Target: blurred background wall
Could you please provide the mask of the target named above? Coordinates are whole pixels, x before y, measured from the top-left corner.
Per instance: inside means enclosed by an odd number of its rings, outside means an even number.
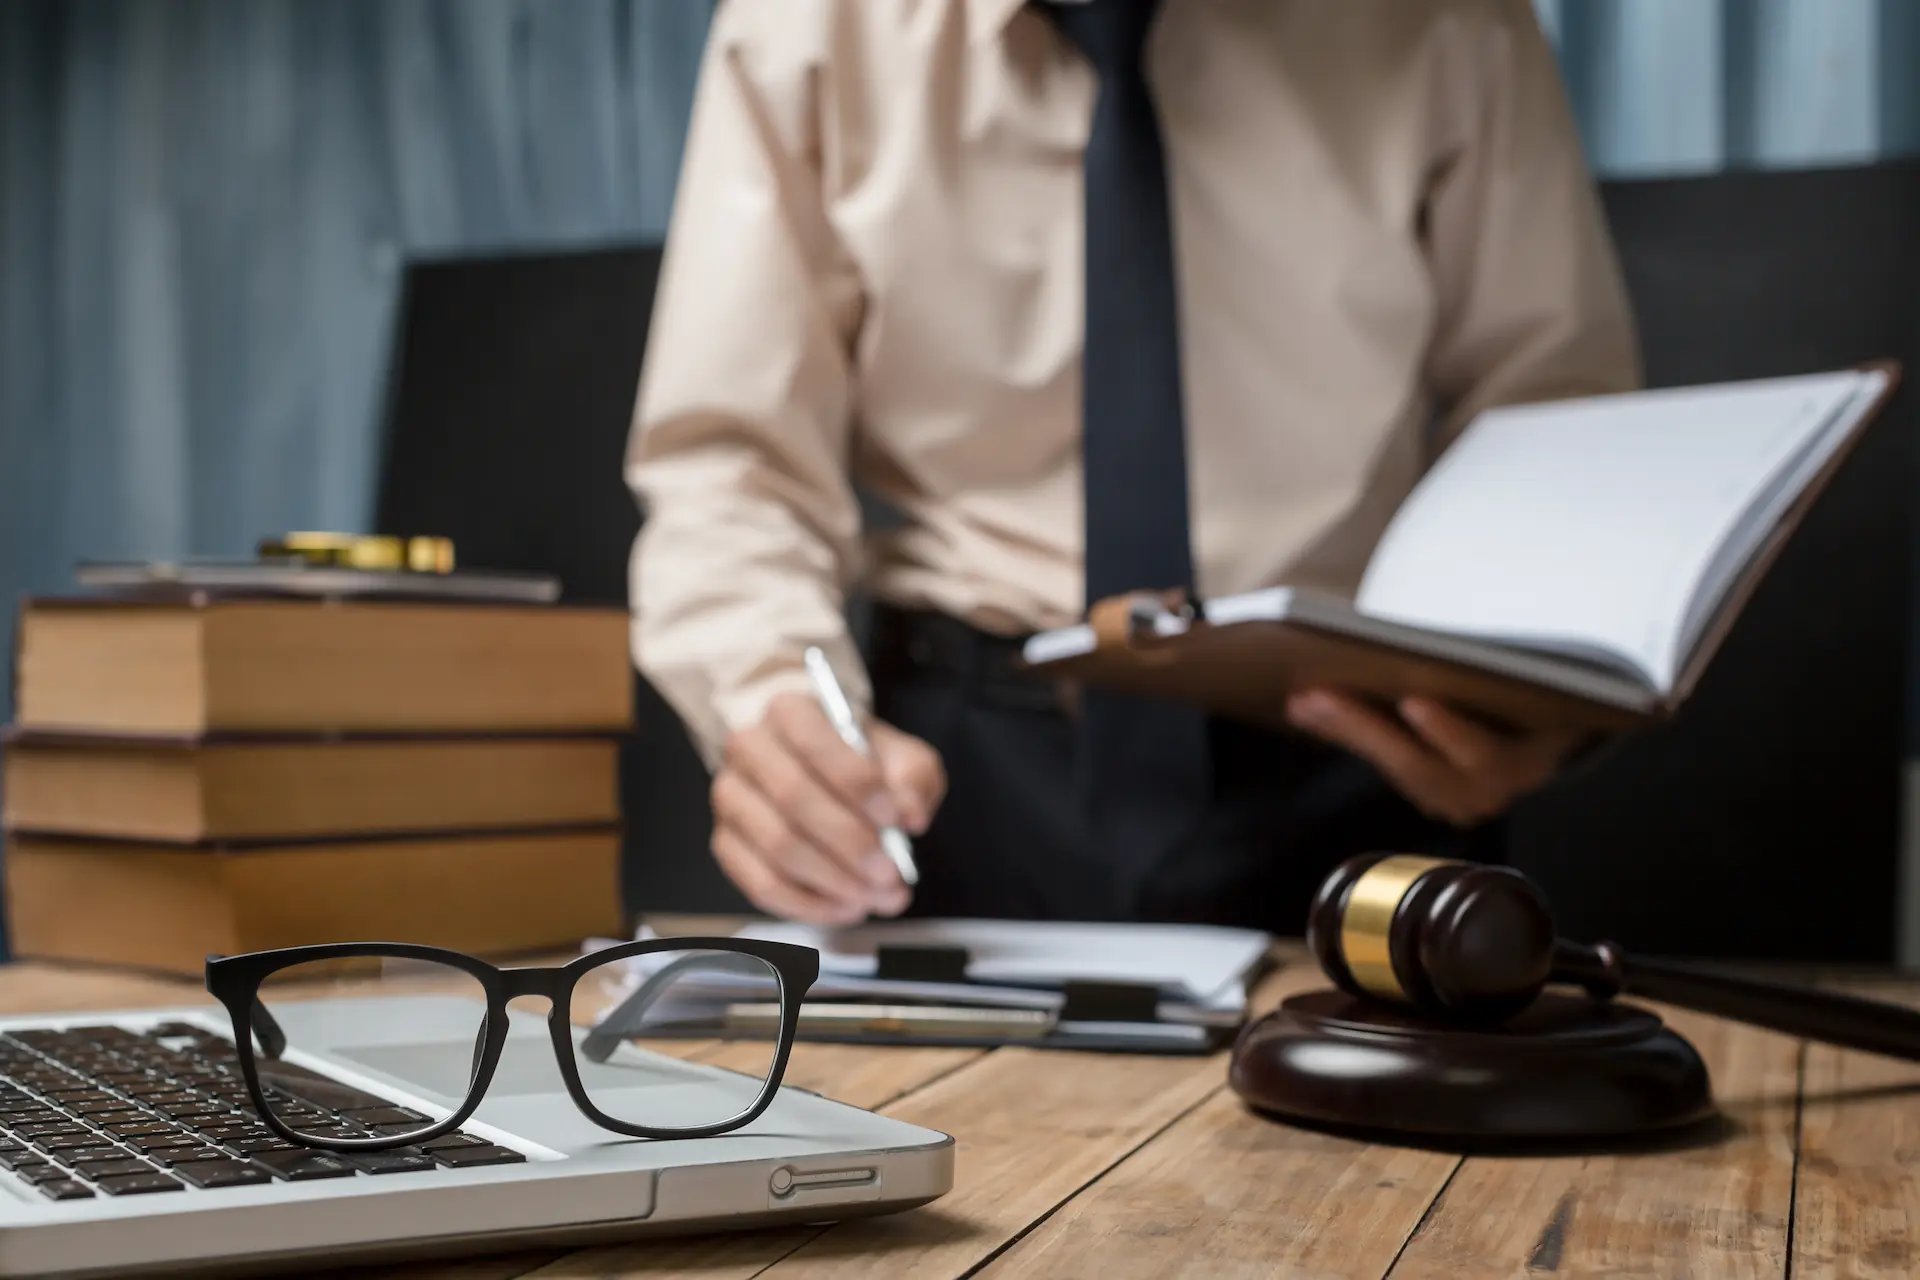
[[[0,600],[63,586],[77,557],[243,554],[274,529],[365,527],[378,460],[376,429],[402,267],[416,256],[634,239],[664,230],[709,4],[704,0],[9,0],[0,4]]]
[[[375,430],[402,265],[417,256],[658,236],[666,221],[709,0],[10,0],[0,6],[0,599],[62,586],[76,557],[241,553],[272,529],[365,525],[377,462]],[[1595,167],[1605,175],[1836,162],[1920,149],[1920,4],[1905,0],[1537,0],[1543,21],[1559,47]]]
[[[10,0],[0,6],[0,598],[62,587],[76,558],[245,553],[260,534],[288,527],[364,527],[377,466],[375,432],[401,267],[415,256],[656,237],[665,226],[709,0]],[[1920,149],[1920,3],[1898,0],[1537,0],[1563,61],[1595,167],[1605,175],[1836,162]]]

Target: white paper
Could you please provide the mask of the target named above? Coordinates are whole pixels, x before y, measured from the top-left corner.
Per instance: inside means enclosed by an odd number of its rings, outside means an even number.
[[[887,945],[960,947],[968,953],[967,975],[971,983],[1057,988],[1068,980],[1150,984],[1169,998],[1202,1003],[1225,987],[1238,982],[1263,958],[1271,941],[1265,933],[1211,926],[1104,924],[967,920],[927,920],[874,923],[834,931],[784,922],[755,923],[741,930],[740,935],[813,947],[821,953],[822,976],[871,978],[877,969],[876,948]]]
[[[1144,983],[1160,989],[1157,1016],[1165,1023],[1203,1027],[1234,1026],[1244,1018],[1247,1004],[1245,977],[1266,953],[1270,939],[1259,932],[1200,926],[1128,926],[970,921],[926,921],[867,926],[851,930],[828,931],[778,922],[754,923],[735,935],[793,943],[821,951],[822,971],[808,994],[814,1000],[852,999],[1058,1011],[1065,1004],[1061,985],[1068,979]],[[955,937],[968,937],[979,949],[968,973],[979,974],[983,963],[1002,977],[951,983],[876,978],[873,947],[881,944],[956,945]],[[675,981],[675,996],[686,1001],[766,1000],[776,995],[774,980],[717,968],[690,971]],[[669,952],[628,958],[628,990],[674,958]],[[1069,932],[1070,941],[1035,944],[1035,933]],[[616,944],[613,939],[594,939],[585,948],[587,954]],[[659,936],[643,923],[635,936],[644,940]],[[884,941],[864,936],[876,930],[888,931]],[[1068,977],[1047,978],[1046,971],[1055,967]]]
[[[1766,532],[1793,491],[1789,479],[1807,479],[1864,411],[1885,375],[1850,371],[1499,409],[1481,415],[1403,504],[1375,552],[1355,601],[1361,612],[1409,625],[1626,663],[1656,691],[1670,692],[1704,615]]]

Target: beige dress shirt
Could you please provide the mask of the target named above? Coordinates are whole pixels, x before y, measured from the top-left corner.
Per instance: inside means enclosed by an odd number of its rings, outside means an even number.
[[[726,0],[718,9],[704,60],[645,362],[626,474],[646,513],[630,566],[635,660],[686,720],[711,764],[728,730],[753,723],[776,692],[804,688],[803,647],[823,644],[856,701],[869,693],[842,614],[850,586],[1010,633],[1075,621],[1083,609],[1079,379],[1083,329],[1082,168],[1097,81],[1079,54],[1023,0]],[[1453,430],[1489,404],[1627,389],[1639,376],[1632,323],[1554,62],[1528,0],[1165,0],[1147,54],[1166,143],[1175,231],[1196,577],[1205,596],[1285,582],[1351,590],[1389,516]],[[899,528],[864,537],[856,487],[898,510]]]

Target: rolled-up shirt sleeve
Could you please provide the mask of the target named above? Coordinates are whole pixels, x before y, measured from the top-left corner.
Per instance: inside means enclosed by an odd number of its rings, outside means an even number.
[[[1441,81],[1446,102],[1438,115],[1450,121],[1454,138],[1429,186],[1424,235],[1439,308],[1426,371],[1441,417],[1441,440],[1450,441],[1478,412],[1494,405],[1632,390],[1641,379],[1636,331],[1615,256],[1554,57],[1529,0],[1488,0],[1484,20],[1451,50],[1460,60]]]
[[[845,624],[844,598],[859,553],[860,513],[847,472],[851,410],[850,350],[862,312],[859,279],[828,224],[822,192],[813,58],[803,42],[783,40],[777,0],[730,0],[716,15],[702,67],[652,322],[625,469],[644,516],[630,561],[633,658],[681,716],[710,766],[717,762],[728,732],[754,723],[777,693],[808,688],[801,656],[809,643],[825,648],[857,706],[868,699],[867,681]]]

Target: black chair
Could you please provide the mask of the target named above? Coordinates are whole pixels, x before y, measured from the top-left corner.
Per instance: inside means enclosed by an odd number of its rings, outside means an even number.
[[[622,463],[659,266],[657,246],[625,246],[591,251],[419,262],[406,272],[394,368],[389,377],[385,456],[374,523],[383,532],[445,534],[467,565],[555,573],[569,601],[625,605],[627,557],[640,519],[622,476]],[[637,681],[636,732],[622,750],[621,799],[626,820],[625,893],[629,910],[737,910],[745,907],[708,858],[707,776],[677,717],[644,681]]]
[[[1731,956],[1874,961],[1894,954],[1903,767],[1913,710],[1905,678],[1912,593],[1915,379],[1920,377],[1920,163],[1605,183],[1603,197],[1640,324],[1650,383],[1668,385],[1821,370],[1888,355],[1905,360],[1908,387],[1868,435],[1771,571],[1685,710],[1674,722],[1625,744],[1593,771],[1522,806],[1512,825],[1512,859],[1543,884],[1567,935],[1615,938],[1632,949]]]

